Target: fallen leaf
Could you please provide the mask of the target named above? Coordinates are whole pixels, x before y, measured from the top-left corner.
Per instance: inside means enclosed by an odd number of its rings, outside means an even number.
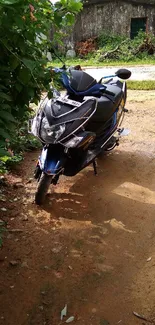
[[[67,315],[67,303],[64,308],[61,312],[61,320],[63,320],[63,317]]]
[[[152,257],[149,257],[147,260],[147,262],[151,261],[152,259]]]
[[[8,263],[12,266],[17,266],[19,264],[18,261],[13,260]]]
[[[137,312],[133,312],[134,316],[136,316],[138,318],[148,322],[152,323],[152,321],[148,319],[143,315],[138,314]]]
[[[71,270],[73,270],[72,266],[69,265],[68,268]]]
[[[72,323],[70,322],[74,321],[75,317],[74,319],[74,316],[72,316],[66,320],[66,323]]]

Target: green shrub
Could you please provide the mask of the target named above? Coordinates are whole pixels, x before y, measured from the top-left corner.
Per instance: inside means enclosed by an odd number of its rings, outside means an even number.
[[[31,0],[31,3],[27,0],[0,0],[0,89],[0,156],[7,155],[8,141],[12,150],[15,145],[21,147],[24,143],[24,137],[17,137],[15,141],[15,136],[19,133],[24,122],[29,116],[29,106],[30,102],[38,103],[43,90],[49,91],[51,79],[50,69],[46,69],[47,61],[46,53],[54,42],[62,37],[62,29],[68,25],[70,26],[74,21],[74,16],[82,7],[81,3],[77,0],[62,0],[54,5],[48,0]],[[49,38],[49,33],[51,26],[55,29],[54,37],[51,44]]]
[[[113,34],[109,34],[108,32],[105,32],[101,33],[97,40],[98,45],[100,48],[104,48],[105,47],[111,49],[109,48],[113,48],[120,44],[120,43],[126,39],[126,37],[124,36]]]

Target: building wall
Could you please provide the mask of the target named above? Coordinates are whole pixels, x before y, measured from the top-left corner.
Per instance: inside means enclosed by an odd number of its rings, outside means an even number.
[[[131,18],[146,17],[148,18],[147,23],[147,30],[151,32],[155,33],[155,5],[147,4],[141,4],[128,1],[129,2],[117,1],[110,1],[102,3],[96,3],[84,5],[83,11],[78,15],[74,30],[73,36],[74,42],[84,40],[89,38],[95,36],[99,35],[102,31],[113,33],[115,34],[126,35],[130,37]]]

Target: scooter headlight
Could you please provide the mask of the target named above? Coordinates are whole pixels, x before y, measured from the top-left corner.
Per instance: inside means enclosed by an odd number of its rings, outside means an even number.
[[[54,144],[61,136],[64,132],[66,127],[65,128],[65,124],[50,126],[45,116],[42,121],[40,132],[40,136],[43,141],[48,144]]]
[[[65,129],[65,124],[61,125],[51,126],[47,126],[45,127],[46,131],[48,137],[51,137],[51,139],[53,143],[57,141],[61,136],[64,133]]]

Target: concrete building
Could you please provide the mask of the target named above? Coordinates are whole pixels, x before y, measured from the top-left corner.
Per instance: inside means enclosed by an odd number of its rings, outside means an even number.
[[[155,35],[155,0],[112,0],[88,0],[84,2],[84,7],[82,12],[78,15],[72,36],[71,38],[74,43],[78,41],[85,40],[91,37],[98,36],[102,32],[112,33],[115,34],[126,35],[132,38],[136,35],[141,28],[144,31],[153,32]]]

